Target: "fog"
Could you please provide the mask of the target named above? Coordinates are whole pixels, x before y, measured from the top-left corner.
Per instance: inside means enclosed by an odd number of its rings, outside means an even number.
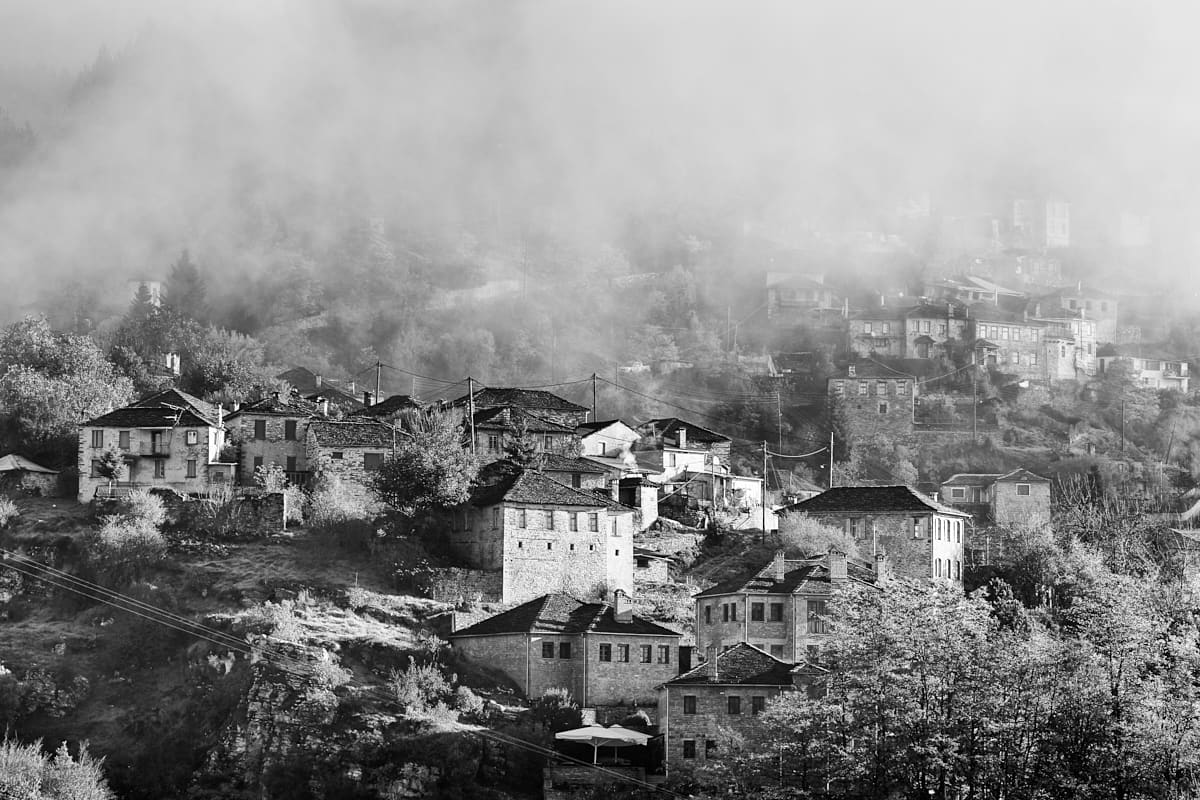
[[[1186,230],[1197,215],[1197,54],[1189,35],[1199,14],[1191,4],[860,2],[841,3],[579,2],[132,2],[0,0],[0,107],[38,132],[39,152],[0,185],[0,267],[7,316],[28,308],[64,280],[112,284],[130,277],[157,277],[184,246],[219,277],[233,277],[247,267],[237,254],[250,215],[319,237],[348,219],[375,216],[407,225],[501,233],[537,227],[586,242],[607,240],[633,215],[695,206],[734,225],[771,216],[787,227],[868,228],[903,199],[928,190],[939,208],[985,207],[1006,192],[1044,191],[1070,198],[1076,219],[1128,211],[1156,216]],[[111,79],[71,91],[103,47],[116,58]],[[1187,242],[1157,267],[1179,270],[1194,251]]]

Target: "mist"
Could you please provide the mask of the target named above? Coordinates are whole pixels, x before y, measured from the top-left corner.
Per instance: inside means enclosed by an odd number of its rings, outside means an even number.
[[[243,246],[266,227],[311,244],[329,240],[350,219],[383,218],[390,226],[503,238],[536,228],[585,245],[611,241],[631,217],[689,210],[734,229],[770,217],[782,237],[813,229],[871,229],[901,201],[925,191],[947,210],[986,207],[1005,192],[1042,191],[1068,197],[1078,218],[1132,211],[1184,223],[1196,216],[1197,55],[1187,35],[1198,13],[1183,3],[1120,7],[1084,2],[983,4],[626,2],[602,3],[368,2],[39,2],[7,0],[0,7],[0,105],[17,124],[32,123],[38,148],[0,184],[0,269],[5,317],[25,313],[68,283],[98,284],[126,297],[128,278],[159,277],[182,248],[190,248],[217,286],[268,268]],[[1155,266],[1165,278],[1183,268],[1196,250],[1189,234]]]

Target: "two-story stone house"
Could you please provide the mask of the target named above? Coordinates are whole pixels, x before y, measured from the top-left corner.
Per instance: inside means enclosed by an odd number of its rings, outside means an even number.
[[[941,304],[920,303],[905,308],[881,307],[852,315],[849,325],[849,349],[858,356],[885,356],[899,358],[927,359],[946,356],[949,340],[964,338],[968,323],[963,307],[955,303],[949,302]]]
[[[458,411],[460,421],[466,419],[466,411],[472,407],[476,412],[487,409],[504,408],[520,409],[540,419],[556,423],[573,431],[577,426],[586,422],[590,410],[548,391],[518,388],[487,387],[476,390],[470,397],[464,396],[453,401],[448,408]]]
[[[639,465],[652,473],[651,479],[662,484],[679,478],[689,470],[693,472],[723,472],[729,463],[732,440],[727,436],[677,418],[661,418],[651,420],[636,427],[641,437],[636,446],[635,456]]]
[[[787,559],[780,550],[771,562],[754,574],[722,582],[695,595],[697,648],[715,647],[724,651],[739,642],[747,642],[775,657],[791,663],[814,659],[827,633],[825,617],[833,592],[850,585],[876,587],[878,582],[877,566],[850,560],[842,553],[832,552],[817,558]]]
[[[1188,361],[1169,352],[1165,347],[1146,345],[1107,345],[1101,348],[1098,358],[1099,374],[1104,375],[1117,363],[1128,364],[1131,378],[1140,385],[1148,388],[1172,390],[1187,393],[1190,385]]]
[[[628,595],[619,589],[611,594],[611,602],[586,602],[562,593],[545,594],[449,635],[452,647],[475,662],[503,672],[527,697],[536,698],[548,689],[565,688],[581,707],[601,707],[621,704],[653,707],[658,702],[658,686],[678,674],[680,633],[634,614]]]
[[[797,666],[774,657],[744,641],[721,653],[710,649],[708,658],[699,666],[662,684],[659,691],[659,727],[664,736],[666,770],[669,777],[684,774],[721,757],[721,740],[730,733],[751,733],[762,723],[755,718],[766,708],[767,703],[784,692],[815,689],[815,678],[823,672],[819,667],[807,665]]]
[[[216,487],[230,486],[233,482],[236,464],[220,460],[226,434],[222,408],[173,388],[155,394],[81,424],[78,457],[79,481],[78,500],[85,503],[109,491],[109,481],[98,473],[100,456],[114,443],[123,453],[126,464],[126,475],[113,489],[118,496],[136,487],[169,488],[185,494],[206,494]]]
[[[849,486],[831,488],[816,496],[781,509],[780,530],[786,530],[788,517],[795,514],[805,514],[825,524],[841,528],[854,539],[863,554],[885,554],[897,576],[911,578],[935,578],[961,583],[964,545],[969,514],[938,502],[907,486]]]
[[[614,589],[633,591],[633,535],[635,528],[635,510],[612,500],[604,490],[576,489],[533,469],[507,468],[502,463],[494,465],[473,492],[471,500],[451,514],[450,544],[471,568],[501,571],[501,602],[520,603],[550,591],[567,593],[584,597],[608,595]]]
[[[972,514],[977,525],[992,524],[1007,528],[1022,529],[1043,527],[1049,525],[1051,518],[1051,481],[1021,468],[1003,474],[960,473],[952,476],[941,484],[940,498],[947,504]]]
[[[269,397],[236,408],[226,418],[229,439],[238,444],[240,481],[247,484],[253,479],[256,468],[277,465],[286,471],[289,479],[294,485],[303,486],[307,483],[309,467],[307,453],[308,428],[311,421],[325,418],[319,404],[304,399],[296,392],[286,395],[274,391]]]
[[[607,479],[607,472],[603,467],[588,459],[563,455],[553,452],[538,453],[535,463],[536,468],[548,477],[577,489],[598,490],[607,492],[615,499],[619,499],[615,494],[615,484],[611,484]]]
[[[371,488],[373,476],[394,451],[398,437],[407,436],[404,432],[384,423],[375,421],[354,422],[346,421],[313,420],[309,423],[305,447],[305,459],[311,472],[328,475],[337,478],[347,490],[370,507],[376,505],[378,501]]]
[[[467,426],[466,433],[475,437],[475,451],[484,462],[502,458],[509,443],[523,434],[533,440],[539,452],[574,455],[579,448],[574,426],[564,425],[552,419],[543,418],[532,412],[513,406],[485,408],[474,413],[474,426]]]
[[[844,375],[829,378],[826,382],[827,393],[831,403],[835,403],[850,425],[851,436],[858,438],[886,434],[898,441],[913,435],[914,412],[919,386],[916,378],[868,361],[847,365]]]
[[[602,458],[621,458],[630,451],[641,436],[639,432],[620,420],[608,420],[596,422],[588,422],[577,426],[575,432],[580,444],[580,455]]]

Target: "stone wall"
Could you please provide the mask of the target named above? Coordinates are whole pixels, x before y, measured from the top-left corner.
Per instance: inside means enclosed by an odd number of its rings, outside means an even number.
[[[635,585],[647,583],[670,583],[669,564],[665,559],[647,558],[645,561],[646,567],[635,565],[634,575]]]
[[[937,576],[937,560],[943,561],[943,574],[949,562],[950,579],[960,583],[966,527],[962,517],[929,513],[864,513],[823,513],[810,515],[824,523],[840,527],[854,536],[863,557],[870,557],[876,548],[885,554],[895,574],[900,577],[923,579]]]
[[[237,496],[228,501],[229,506],[204,499],[196,499],[168,490],[152,490],[153,494],[162,500],[167,512],[168,526],[184,529],[203,529],[205,517],[219,513],[227,513],[233,534],[239,538],[261,538],[285,531],[289,499],[285,493],[249,493]]]
[[[502,594],[502,574],[497,570],[484,570],[460,568],[434,568],[418,582],[418,589],[425,592],[432,599],[456,605],[499,602]]]
[[[706,742],[712,742],[715,749],[729,732],[746,733],[755,730],[760,723],[752,712],[753,697],[762,697],[766,703],[780,694],[781,688],[770,686],[754,686],[686,684],[666,687],[660,692],[659,708],[660,718],[659,724],[665,735],[665,757],[668,775],[675,778],[685,775],[691,770],[701,767],[709,760],[720,758],[719,748],[710,753]],[[683,714],[683,696],[694,696],[696,700],[696,714]],[[741,700],[741,714],[728,714],[728,696],[739,696]],[[686,760],[683,756],[685,740],[696,741],[695,758]]]
[[[289,418],[273,415],[239,412],[238,416],[228,424],[237,432],[237,438],[240,444],[240,474],[242,483],[248,483],[253,480],[255,459],[260,457],[264,466],[276,464],[287,470],[308,471],[307,442],[308,417],[294,417],[289,420],[296,423],[296,439],[286,439],[286,422]],[[265,422],[265,440],[254,439],[256,421]],[[295,459],[289,467],[289,458]]]
[[[657,702],[656,687],[678,675],[677,667],[679,636],[625,636],[617,634],[593,634],[582,637],[587,649],[587,693],[579,702],[587,706],[613,706],[651,705]],[[611,661],[600,661],[600,644],[611,645]],[[618,661],[620,644],[629,646],[629,662]],[[650,662],[641,661],[641,646],[650,646]],[[660,647],[667,647],[667,663],[659,663]]]
[[[1032,481],[1025,484],[1009,481],[999,481],[994,486],[994,496],[993,519],[997,525],[1018,528],[1031,528],[1048,526],[1050,522],[1050,513],[1051,491],[1049,482]],[[1018,495],[1017,485],[1029,486],[1029,495]]]
[[[336,477],[349,495],[353,497],[369,510],[375,512],[382,510],[384,506],[370,487],[375,471],[367,470],[365,464],[365,454],[380,455],[385,461],[391,454],[389,449],[348,447],[321,447],[316,442],[316,438],[310,431],[306,438],[306,457],[309,470]]]
[[[120,482],[144,484],[147,488],[162,487],[185,493],[206,493],[210,485],[210,463],[218,454],[223,443],[223,433],[214,428],[179,428],[165,431],[158,448],[167,455],[159,456],[142,455],[151,451],[151,434],[150,430],[82,427],[79,431],[78,469],[79,473],[78,501],[85,504],[93,499],[97,487],[108,486],[108,479],[91,476],[92,461],[98,459],[110,444],[117,443],[121,432],[128,432],[128,459],[125,472]],[[98,448],[91,447],[93,430],[104,430],[103,446]],[[196,433],[196,444],[187,444],[188,430]],[[163,477],[155,477],[155,463],[162,463]],[[196,476],[188,477],[189,462],[194,462]]]

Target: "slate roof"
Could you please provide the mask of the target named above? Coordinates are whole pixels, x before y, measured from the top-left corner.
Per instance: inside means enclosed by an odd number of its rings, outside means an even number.
[[[130,428],[216,427],[220,424],[220,412],[218,407],[180,390],[171,388],[142,399],[130,405],[110,412],[83,423],[84,426]]]
[[[652,435],[661,436],[674,435],[681,428],[685,429],[688,442],[706,443],[710,444],[732,442],[729,437],[678,418],[656,418],[638,426],[637,430],[644,435]]]
[[[270,396],[245,405],[227,415],[227,420],[242,414],[251,414],[275,416],[300,417],[320,416],[320,406],[316,403],[305,399],[296,394],[285,396],[279,393],[272,393]]]
[[[319,386],[317,380],[318,376],[309,369],[302,367],[296,367],[275,376],[278,380],[285,380],[300,394],[307,400],[314,401],[318,398],[329,399],[333,405],[346,409],[362,407],[361,398],[357,397],[351,392],[338,386],[336,382],[326,378],[322,378]]]
[[[715,681],[709,679],[709,665],[705,663],[663,684],[667,686],[694,684],[727,685],[767,685],[788,686],[793,685],[793,666],[745,642],[741,642],[715,656],[718,676]]]
[[[576,431],[596,432],[604,429],[612,425],[622,423],[621,419],[614,419],[610,420],[589,422],[582,423],[576,426]]]
[[[987,486],[992,484],[997,479],[1001,477],[1002,473],[958,473],[953,475],[941,482],[942,486],[952,485],[961,486]]]
[[[868,360],[845,365],[842,369],[842,373],[831,377],[827,380],[883,379],[890,380],[916,380],[915,376],[888,367]],[[855,375],[848,374],[850,366],[854,367]]]
[[[1010,473],[997,477],[997,481],[1030,483],[1031,482],[1050,483],[1049,479],[1037,475],[1022,468],[1018,468]]]
[[[21,471],[49,474],[58,474],[59,471],[45,467],[22,456],[15,454],[8,454],[0,458],[0,472]]]
[[[556,472],[590,474],[607,474],[607,470],[595,463],[581,457],[569,457],[554,453],[540,453],[536,465],[542,472]]]
[[[512,406],[504,406],[478,410],[474,416],[475,429],[497,429],[507,431],[516,431],[522,424],[529,433],[557,433],[574,434],[574,428],[541,418],[520,407]]]
[[[374,421],[366,422],[331,421],[315,421],[309,425],[309,430],[315,435],[318,446],[325,448],[337,447],[383,449],[391,448],[394,442],[393,435],[403,436],[407,434],[383,423]]]
[[[776,581],[772,574],[774,561],[752,573],[721,582],[695,595],[694,598],[701,598],[740,593],[788,595],[796,594],[807,595],[813,594],[826,595],[830,592],[830,580],[825,556],[815,558],[786,560],[783,581]],[[847,559],[847,576],[850,580],[869,585],[875,585],[875,573],[869,566]]]
[[[914,340],[914,344],[937,344],[936,340],[925,334],[923,334],[915,339]]]
[[[511,406],[529,410],[582,411],[589,411],[583,406],[578,405],[548,391],[517,388],[488,388],[478,389],[474,394],[474,404],[476,408],[490,408],[500,406]],[[453,401],[455,405],[464,405],[469,401],[465,395]]]
[[[375,418],[391,416],[406,410],[416,410],[425,407],[420,402],[408,395],[392,395],[385,400],[353,411],[348,416],[355,417],[371,417]]]
[[[680,637],[681,633],[636,615],[627,623],[616,622],[612,605],[604,602],[585,602],[564,594],[547,594],[450,634],[450,638],[488,635],[524,633],[577,634],[592,632],[635,635],[650,635]]]
[[[491,481],[473,488],[470,502],[477,507],[488,507],[502,502],[533,505],[556,505],[586,508],[601,508],[632,513],[632,509],[594,492],[571,487],[533,469],[505,471],[499,464],[493,466]]]
[[[926,513],[936,512],[958,516],[969,516],[956,509],[943,505],[907,486],[892,485],[888,486],[852,486],[831,488],[812,498],[788,506],[780,511],[813,514],[850,512],[863,513],[909,512]]]

